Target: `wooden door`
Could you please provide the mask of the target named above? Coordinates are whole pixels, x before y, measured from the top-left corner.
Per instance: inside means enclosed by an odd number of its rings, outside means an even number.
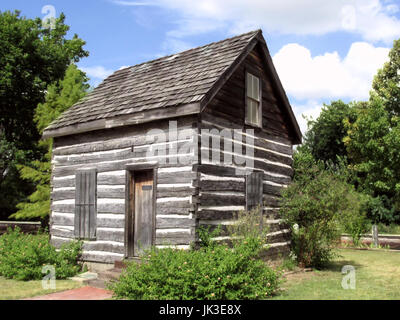
[[[153,188],[154,190],[153,181],[153,170],[147,170],[145,171],[137,171],[132,175],[131,188],[133,192],[129,192],[132,198],[131,206],[132,210],[132,219],[133,225],[131,229],[134,233],[131,237],[129,253],[130,256],[138,256],[145,250],[150,248],[153,243],[154,232]]]

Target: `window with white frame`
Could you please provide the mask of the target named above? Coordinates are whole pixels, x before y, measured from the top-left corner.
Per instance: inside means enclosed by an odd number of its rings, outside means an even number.
[[[246,123],[252,125],[261,126],[261,99],[260,80],[259,78],[248,72],[246,74],[247,79],[246,80]]]

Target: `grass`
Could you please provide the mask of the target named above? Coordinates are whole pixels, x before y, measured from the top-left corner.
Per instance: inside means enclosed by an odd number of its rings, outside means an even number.
[[[400,277],[398,276],[400,272],[400,251],[398,252],[379,250],[374,251],[349,249],[341,249],[337,252],[342,256],[333,261],[326,270],[307,272],[302,272],[288,275],[286,281],[283,285],[284,290],[277,296],[272,299],[279,300],[361,300],[366,299],[370,300],[379,299],[383,300],[394,299],[400,299]],[[354,290],[350,289],[344,290],[341,285],[343,277],[341,270],[344,265],[351,265],[355,267],[356,279],[356,287]]]
[[[42,280],[28,281],[23,281],[11,280],[0,277],[0,300],[14,300],[26,298],[43,295],[66,290],[77,288],[81,286],[81,284],[75,281],[69,280],[56,280],[56,289],[46,290],[42,288]]]

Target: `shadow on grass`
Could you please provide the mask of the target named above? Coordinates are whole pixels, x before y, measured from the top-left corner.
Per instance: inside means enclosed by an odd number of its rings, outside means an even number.
[[[322,271],[342,272],[341,271],[343,267],[343,266],[348,265],[359,268],[363,268],[365,266],[362,264],[358,263],[353,260],[343,260],[339,258],[343,258],[341,257],[337,257],[341,260],[339,260],[330,262],[323,268],[319,270]]]

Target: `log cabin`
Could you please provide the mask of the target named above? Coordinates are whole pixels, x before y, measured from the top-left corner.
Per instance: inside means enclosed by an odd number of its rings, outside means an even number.
[[[54,138],[52,160],[50,238],[56,247],[73,239],[82,239],[84,243],[82,259],[87,262],[109,264],[135,257],[150,246],[186,248],[199,241],[196,230],[202,226],[224,226],[234,223],[240,210],[249,210],[257,206],[268,225],[268,237],[271,253],[287,252],[289,248],[288,230],[279,218],[279,197],[281,189],[291,182],[293,145],[301,143],[301,132],[274,66],[261,30],[256,30],[245,34],[119,70],[107,78],[86,97],[65,112],[44,130],[43,139]]]

